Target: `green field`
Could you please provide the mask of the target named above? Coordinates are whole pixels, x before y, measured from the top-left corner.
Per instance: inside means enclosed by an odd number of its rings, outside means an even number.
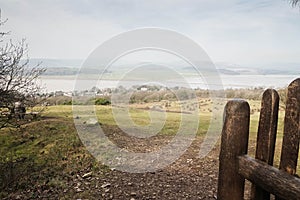
[[[88,171],[93,170],[104,171],[109,169],[105,166],[100,164],[90,155],[82,144],[77,134],[74,124],[74,117],[72,111],[72,106],[65,105],[47,107],[37,120],[28,121],[19,128],[8,128],[0,130],[0,188],[1,186],[0,198],[9,195],[22,192],[24,188],[32,187],[32,191],[37,188],[51,188],[51,190],[63,190],[70,178],[84,170]],[[181,115],[178,111],[178,104],[174,103],[168,110],[166,114],[166,122],[159,135],[175,135],[180,125]],[[148,108],[153,105],[148,104],[146,105],[131,105],[130,109],[130,116],[135,124],[142,126],[146,126],[151,122]],[[250,135],[249,150],[252,155],[254,154],[255,142],[259,116],[259,109],[260,105],[259,101],[250,101],[251,108],[256,108],[251,111]],[[117,126],[113,115],[111,106],[95,106],[96,114],[101,125],[108,127],[113,127]],[[211,116],[210,103],[200,106],[200,112],[199,117],[200,121],[197,133],[198,137],[203,137],[209,126]],[[281,111],[279,115],[278,137],[277,142],[275,160],[275,165],[278,166],[281,145],[282,140],[283,120],[284,113]],[[75,193],[69,192],[65,194],[66,198],[74,197]],[[37,195],[33,191],[31,195]]]

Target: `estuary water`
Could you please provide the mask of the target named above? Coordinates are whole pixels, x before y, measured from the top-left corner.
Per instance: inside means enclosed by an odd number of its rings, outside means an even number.
[[[97,80],[93,78],[91,79],[87,78],[76,81],[76,76],[64,77],[56,77],[46,76],[40,78],[40,84],[45,88],[45,92],[51,92],[58,91],[69,92],[74,91],[74,87],[78,90],[88,90],[95,86],[100,89],[109,88],[113,88],[117,87],[121,85],[128,88],[134,85],[142,85],[147,83],[143,82],[144,81],[130,80],[120,82],[119,80]],[[296,75],[220,75],[221,81],[217,81],[218,87],[219,88],[223,87],[224,89],[233,88],[253,88],[257,87],[268,88],[280,88],[285,87],[292,81],[297,78],[300,78],[300,74]],[[205,79],[201,79],[201,77],[190,77],[185,79],[191,88],[211,89],[211,86],[207,85]],[[186,86],[186,83],[179,80],[167,80],[167,86],[172,87],[179,86]],[[166,85],[163,82],[159,85]]]

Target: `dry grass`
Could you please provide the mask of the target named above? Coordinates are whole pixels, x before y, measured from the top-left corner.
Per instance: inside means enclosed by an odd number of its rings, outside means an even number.
[[[97,169],[104,172],[108,168],[100,164],[86,151],[79,138],[73,123],[72,106],[64,105],[66,106],[49,106],[45,111],[40,121],[32,121],[20,127],[22,129],[4,129],[0,130],[0,187],[1,187],[0,198],[9,197],[13,198],[20,194],[24,194],[24,189],[27,189],[28,194],[37,195],[37,190],[46,190],[50,189],[56,191],[57,198],[61,197],[58,193],[64,190],[68,181],[78,174]],[[180,110],[181,106],[185,106],[185,109],[193,113],[193,105],[188,102],[181,104],[174,102],[169,102],[166,108],[166,102],[156,102],[144,104],[134,104],[130,105],[130,115],[133,121],[140,126],[144,126],[150,124],[150,114],[151,108],[158,108],[167,111],[166,123],[160,134],[163,135],[175,135],[180,123],[181,115]],[[260,101],[251,100],[249,103],[251,107],[250,139],[249,146],[249,150],[250,154],[254,155],[259,116]],[[209,125],[211,115],[212,104],[210,100],[204,98],[199,100],[200,120],[199,128],[197,134],[201,136],[206,133]],[[101,124],[108,126],[116,126],[116,122],[113,115],[111,106],[95,106],[96,113]],[[274,165],[278,166],[279,162],[282,139],[284,111],[280,111],[279,116],[278,134]],[[63,194],[70,197],[76,196],[76,191],[71,190]],[[32,197],[37,199],[37,196]]]

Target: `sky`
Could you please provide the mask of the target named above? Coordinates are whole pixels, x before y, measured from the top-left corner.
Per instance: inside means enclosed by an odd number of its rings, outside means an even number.
[[[2,31],[10,31],[9,37],[16,41],[25,38],[29,46],[29,57],[34,58],[79,59],[85,59],[94,49],[113,36],[129,30],[146,27],[156,27],[170,29],[187,36],[199,44],[206,52],[213,62],[234,63],[243,66],[266,65],[282,63],[300,63],[300,9],[292,7],[288,0],[183,0],[78,0],[0,0],[2,19],[8,19],[5,25],[1,27]]]

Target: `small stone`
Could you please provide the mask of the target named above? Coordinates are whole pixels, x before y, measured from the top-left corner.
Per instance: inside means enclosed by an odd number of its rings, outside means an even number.
[[[82,177],[83,178],[87,178],[91,176],[92,174],[92,172],[87,172],[89,173],[85,173]]]
[[[136,192],[131,192],[130,195],[132,196],[136,196]]]
[[[81,176],[77,174],[76,177],[80,180],[82,180],[82,177]]]
[[[97,119],[93,118],[89,118],[86,122],[87,125],[95,125],[99,124]]]
[[[79,192],[77,193],[84,191],[79,188],[78,189],[77,187],[76,192]]]
[[[110,187],[112,185],[109,183],[105,183],[107,184],[104,184],[100,187],[105,188]]]

